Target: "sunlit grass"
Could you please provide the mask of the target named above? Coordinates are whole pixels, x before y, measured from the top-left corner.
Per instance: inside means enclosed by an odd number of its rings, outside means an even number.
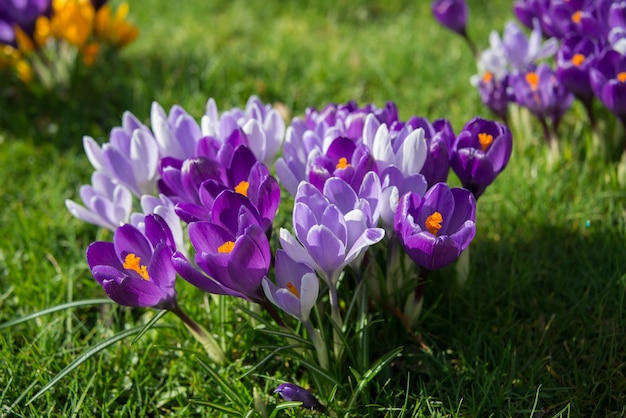
[[[255,392],[270,416],[280,401],[271,391],[286,380],[308,387],[339,416],[442,417],[621,416],[626,404],[624,291],[626,287],[626,191],[617,184],[615,163],[589,157],[585,129],[579,129],[581,112],[573,111],[563,123],[564,158],[549,168],[539,137],[517,135],[511,164],[478,202],[477,236],[471,247],[471,275],[464,289],[455,283],[453,266],[435,273],[427,287],[424,312],[414,340],[387,313],[371,309],[369,367],[397,347],[404,347],[401,355],[385,364],[373,379],[358,390],[364,368],[350,371],[345,363],[331,368],[342,379],[340,388],[316,375],[286,351],[273,351],[290,343],[279,335],[261,331],[267,318],[250,320],[241,301],[207,296],[181,281],[177,286],[183,308],[218,337],[233,363],[216,369],[176,318],[168,314],[135,344],[128,338],[95,355],[30,404],[28,400],[87,349],[119,333],[147,324],[155,312],[103,304],[55,312],[0,331],[0,416],[242,416],[256,413]],[[94,239],[110,239],[110,235],[70,217],[63,200],[77,198],[80,185],[89,181],[91,169],[82,149],[81,135],[91,135],[103,141],[126,109],[148,122],[151,101],[157,100],[167,108],[177,102],[199,118],[209,97],[214,97],[220,109],[243,105],[252,93],[268,102],[284,103],[294,116],[308,107],[355,99],[361,103],[395,101],[404,120],[415,113],[432,119],[448,117],[457,131],[475,114],[488,115],[468,81],[476,68],[462,41],[438,27],[430,17],[428,2],[323,1],[305,5],[296,1],[258,3],[185,1],[185,6],[163,0],[138,0],[131,3],[131,16],[142,31],[136,42],[95,74],[84,74],[66,95],[17,93],[3,95],[0,104],[0,194],[4,202],[0,217],[0,324],[62,303],[104,297],[101,289],[91,277],[83,253]],[[475,0],[470,31],[483,46],[491,29],[500,30],[511,15],[509,1],[490,2],[489,8]],[[302,417],[301,410],[289,408],[275,413]],[[615,125],[607,113],[604,124]],[[284,210],[277,219],[290,219]]]

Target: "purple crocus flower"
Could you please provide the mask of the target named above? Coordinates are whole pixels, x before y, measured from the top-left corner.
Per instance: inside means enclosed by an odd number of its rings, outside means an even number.
[[[612,2],[608,11],[607,20],[608,25],[612,28],[626,28],[626,1],[620,1]]]
[[[626,56],[622,55],[616,51],[612,50],[605,50],[594,65],[590,70],[590,77],[591,85],[595,95],[601,100],[604,105],[622,121],[622,123],[626,123]]]
[[[203,135],[197,122],[180,106],[175,104],[167,115],[161,105],[153,101],[151,111],[151,124],[161,157],[170,157],[180,159],[190,158],[195,156],[196,147],[198,142]]]
[[[291,401],[302,402],[302,407],[312,410],[316,409],[323,412],[325,408],[310,391],[292,383],[282,383],[274,391],[274,393],[278,393],[285,401]]]
[[[626,55],[626,28],[619,27],[615,27],[609,32],[608,39],[608,43],[611,48],[623,55]]]
[[[538,66],[536,70],[523,73],[519,73],[512,76],[510,83],[514,92],[515,100],[518,104],[527,108],[538,118],[542,121],[549,118],[552,121],[555,132],[563,115],[570,106],[573,100],[573,96],[558,79],[554,71],[548,64],[543,63]]]
[[[551,38],[543,42],[539,20],[533,20],[533,30],[528,37],[515,22],[508,22],[505,27],[502,39],[502,45],[505,56],[512,69],[520,71],[526,71],[534,66],[539,61],[551,57],[558,51],[559,45],[557,39]]]
[[[233,152],[225,168],[223,178],[211,178],[202,183],[199,190],[199,197],[204,207],[208,209],[212,208],[212,203],[223,190],[232,190],[249,198],[252,203],[257,209],[261,217],[263,229],[270,232],[272,223],[280,202],[280,188],[276,179],[270,175],[269,169],[263,163],[258,161],[250,149],[244,145],[238,145]]]
[[[94,277],[112,300],[124,306],[145,307],[152,307],[162,309],[173,309],[176,305],[176,294],[175,285],[176,273],[170,260],[173,252],[173,243],[171,234],[164,220],[157,215],[147,215],[145,221],[145,233],[140,232],[136,227],[128,224],[122,226],[115,230],[113,242],[94,242],[88,248],[86,254],[88,263]]]
[[[144,220],[147,214],[157,214],[167,223],[168,227],[172,234],[173,240],[177,249],[187,255],[187,245],[184,240],[183,230],[180,219],[175,211],[175,204],[166,196],[161,193],[158,197],[147,195],[142,196],[140,202],[143,213],[133,213],[130,217],[130,223],[141,231],[145,232],[145,225]]]
[[[211,221],[194,222],[188,226],[188,235],[195,251],[195,263],[201,270],[196,269],[181,252],[175,253],[172,259],[176,271],[191,284],[209,293],[230,295],[257,302],[263,300],[263,292],[261,288],[262,279],[268,274],[271,258],[269,242],[259,221],[255,208],[245,196],[226,189],[215,200],[211,214]]]
[[[464,187],[473,193],[474,197],[478,199],[489,185],[493,182],[498,174],[507,166],[512,150],[512,134],[506,125],[477,117],[467,123],[457,137],[453,150],[451,165]]]
[[[310,155],[308,164],[309,168],[308,181],[319,189],[322,190],[326,181],[333,177],[337,177],[341,178],[351,185],[355,191],[360,188],[364,177],[368,172],[376,170],[376,165],[374,160],[370,154],[368,149],[362,144],[357,145],[353,140],[345,137],[339,137],[332,141],[326,153],[322,155],[316,150]]]
[[[85,207],[81,206],[68,198],[65,202],[67,208],[73,216],[86,222],[115,231],[121,225],[128,222],[131,213],[133,201],[132,195],[128,189],[122,185],[113,181],[108,175],[95,171],[92,175],[92,184],[81,186],[79,193]]]
[[[420,267],[430,270],[440,269],[448,265],[458,258],[461,252],[466,249],[475,235],[476,201],[471,193],[465,189],[455,188],[450,189],[445,183],[438,183],[426,192],[423,197],[416,193],[407,193],[400,199],[394,223],[395,231],[401,242],[407,255]]]
[[[406,124],[414,127],[423,129],[427,148],[426,158],[420,172],[426,180],[428,189],[438,182],[446,182],[448,177],[450,166],[450,160],[452,153],[452,147],[455,141],[455,134],[450,122],[446,119],[437,119],[432,124],[426,118],[420,117],[412,117]]]
[[[333,292],[344,267],[356,259],[370,246],[381,240],[384,236],[384,230],[380,228],[367,227],[367,216],[359,209],[355,209],[344,215],[336,205],[330,203],[328,199],[314,186],[306,182],[302,182],[298,188],[293,213],[293,224],[297,239],[287,229],[281,228],[280,233],[280,239],[283,250],[295,261],[303,263],[315,269],[323,280],[327,282]],[[335,181],[344,181],[339,178]]]
[[[420,128],[413,130],[413,126],[407,123],[402,130],[395,134],[390,132],[386,124],[380,124],[374,135],[372,135],[373,130],[369,129],[369,122],[368,127],[364,132],[363,143],[370,148],[379,170],[382,187],[380,199],[383,226],[389,230],[393,228],[393,219],[399,196],[409,191],[413,191],[422,194],[426,191],[427,185],[425,178],[420,173],[427,157],[427,146],[424,136],[424,129]],[[418,124],[417,120],[412,122]]]
[[[569,36],[578,35],[592,38],[605,37],[608,31],[604,22],[598,18],[596,8],[595,2],[587,0],[558,0],[550,3],[547,13],[551,22],[551,28],[555,33],[556,36],[562,39]]]
[[[122,126],[112,129],[108,142],[99,147],[93,138],[86,135],[83,139],[83,145],[88,158],[94,168],[107,174],[126,186],[138,197],[144,194],[152,194],[156,188],[156,179],[159,160],[159,152],[157,144],[149,129],[139,122],[135,116],[127,112],[123,115]]]
[[[49,14],[51,10],[51,0],[0,0],[0,14],[4,15],[4,21],[12,25],[14,24],[20,27],[27,35],[31,36],[34,31],[36,21],[40,16]]]
[[[321,112],[314,108],[307,108],[305,119],[295,117],[287,130],[285,143],[283,147],[283,156],[277,160],[276,165],[277,176],[285,189],[292,195],[296,194],[299,183],[304,180],[309,180],[313,162],[317,163],[317,167],[325,167],[320,174],[327,176],[335,170],[329,165],[330,161],[323,161],[319,157],[328,156],[329,148],[337,138],[344,138],[340,143],[334,145],[337,154],[347,154],[349,150],[355,149],[356,161],[365,162],[359,159],[366,155],[359,146],[365,127],[368,115],[372,114],[378,122],[393,126],[399,123],[397,108],[393,102],[388,102],[385,107],[380,109],[372,104],[359,108],[355,101],[351,101],[344,104],[329,104]],[[336,155],[335,165],[339,163],[338,158],[346,158],[345,163],[355,167],[355,161],[351,161],[344,155]],[[363,170],[356,179],[362,178]],[[350,140],[354,145],[350,144],[343,140]],[[357,184],[358,180],[350,183]]]
[[[558,53],[556,58],[557,66],[557,77],[567,89],[583,102],[588,102],[594,97],[589,78],[589,72],[598,56],[600,51],[600,46],[597,40],[589,38],[577,36],[573,36],[564,40]]]
[[[268,104],[264,104],[257,96],[251,96],[246,105],[245,109],[234,108],[219,114],[216,103],[212,98],[207,102],[205,114],[201,121],[202,135],[216,138],[223,143],[237,130],[241,130],[245,135],[245,145],[251,149],[257,160],[269,165],[273,162],[283,141],[285,133],[285,123],[278,111]]]
[[[464,37],[467,37],[466,29],[469,11],[465,0],[437,0],[432,3],[431,9],[434,16],[441,25],[458,34]]]
[[[269,301],[297,319],[303,322],[307,322],[312,308],[316,303],[319,292],[319,280],[313,270],[307,265],[293,261],[284,251],[279,249],[276,252],[274,271],[277,285],[270,281],[267,277],[263,279],[262,285],[265,294]]]

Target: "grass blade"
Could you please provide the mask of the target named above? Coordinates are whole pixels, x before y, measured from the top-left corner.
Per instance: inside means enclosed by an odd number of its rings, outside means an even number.
[[[139,333],[135,336],[131,342],[131,345],[135,344],[145,333],[149,330],[169,311],[165,310],[160,310],[157,314],[152,317],[143,327]]]
[[[90,348],[69,364],[41,389],[24,405],[27,406],[43,394],[68,374],[95,355],[112,345],[132,335],[136,334],[142,330],[143,326],[139,327],[136,327],[119,333],[101,342]]]
[[[23,317],[19,318],[0,324],[0,329],[8,328],[33,319],[37,318],[41,316],[60,311],[79,307],[84,306],[102,304],[111,304],[115,302],[107,298],[101,298],[99,299],[93,299],[77,301],[59,305],[42,310],[28,315]]]
[[[352,408],[356,400],[359,395],[367,385],[384,367],[402,352],[403,347],[397,347],[381,358],[374,363],[374,365],[363,374],[361,379],[349,402],[348,409]]]

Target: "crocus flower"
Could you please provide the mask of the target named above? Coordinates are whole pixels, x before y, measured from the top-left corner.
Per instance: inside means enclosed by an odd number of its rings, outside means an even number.
[[[132,208],[132,195],[128,189],[122,185],[114,181],[105,174],[96,171],[92,176],[92,185],[82,185],[79,193],[85,207],[79,205],[73,201],[68,199],[65,202],[67,208],[73,216],[86,222],[106,228],[114,231],[121,225],[128,222]]]
[[[83,137],[83,145],[88,158],[94,168],[107,174],[126,186],[138,197],[147,194],[152,194],[156,189],[156,179],[159,160],[159,153],[157,144],[149,129],[141,124],[131,113],[126,112],[123,117],[122,127],[112,129],[108,143],[98,146],[94,139],[88,136]]]
[[[299,386],[292,383],[282,383],[274,391],[274,393],[278,393],[285,401],[291,401],[302,402],[302,407],[312,410],[316,409],[323,412],[325,409],[319,402],[311,392]]]
[[[4,15],[4,20],[12,25],[16,25],[29,36],[33,34],[36,20],[41,16],[49,14],[51,7],[51,0],[0,0],[0,18]]]
[[[578,98],[584,102],[590,101],[593,96],[593,92],[591,86],[589,78],[589,72],[598,56],[600,52],[600,47],[599,42],[590,38],[577,36],[573,36],[564,40],[558,53],[556,58],[557,66],[557,76],[564,86]]]
[[[128,224],[122,226],[115,230],[113,242],[94,242],[88,248],[86,254],[88,263],[94,277],[112,300],[124,306],[145,307],[153,307],[161,309],[171,309],[175,307],[177,294],[175,288],[176,273],[170,260],[173,252],[173,242],[167,224],[157,215],[148,215],[145,220],[145,233],[140,232],[136,227]]]
[[[611,48],[623,55],[626,55],[626,28],[618,27],[611,29],[608,36],[608,42]]]
[[[473,193],[476,200],[494,180],[499,173],[507,166],[512,150],[512,134],[506,125],[477,117],[467,123],[457,137],[453,150],[451,165],[464,187]]]
[[[362,144],[357,145],[353,140],[345,137],[339,137],[331,142],[326,153],[322,155],[317,148],[309,155],[308,168],[309,166],[308,181],[319,189],[322,190],[326,181],[332,177],[337,177],[341,178],[351,185],[354,190],[358,190],[361,186],[365,174],[376,169],[376,165],[374,160],[370,154],[368,149]]]
[[[570,106],[573,100],[573,96],[558,79],[554,71],[548,64],[542,63],[533,71],[515,74],[511,77],[510,84],[514,93],[515,100],[518,104],[527,108],[538,118],[543,122],[547,119],[553,120],[552,121],[555,132],[563,115]]]
[[[323,174],[327,176],[334,171],[328,162],[319,161],[319,156],[327,156],[331,144],[339,137],[352,141],[353,145],[343,140],[336,144],[334,164],[340,163],[339,158],[346,158],[345,163],[354,167],[354,162],[347,157],[348,151],[356,150],[351,154],[359,162],[364,155],[363,150],[358,147],[365,128],[368,114],[372,114],[378,122],[393,126],[399,123],[397,108],[393,102],[388,102],[384,108],[378,108],[372,104],[359,108],[354,101],[339,105],[332,103],[327,105],[321,112],[314,108],[307,108],[305,119],[295,117],[287,130],[282,157],[276,161],[276,173],[281,183],[290,194],[295,196],[299,183],[304,180],[310,181],[311,164],[317,160],[317,167],[324,166]],[[339,168],[345,168],[343,162]],[[362,178],[362,175],[355,178]]]
[[[170,157],[179,159],[194,158],[197,144],[202,135],[200,128],[196,121],[181,107],[177,105],[173,106],[167,115],[159,103],[153,101],[151,111],[151,124],[155,139],[158,144],[161,157]]]
[[[620,119],[622,123],[626,122],[626,56],[620,54],[616,51],[610,50],[606,50],[598,59],[593,68],[590,69],[590,77],[591,85],[595,95],[601,100],[604,105]]]
[[[278,111],[270,105],[266,105],[256,96],[251,96],[246,105],[245,109],[234,108],[219,114],[216,103],[212,98],[208,100],[205,114],[202,118],[201,125],[203,135],[216,138],[223,143],[237,130],[242,130],[245,134],[245,140],[244,144],[252,150],[257,160],[269,165],[273,162],[283,141],[285,133],[285,124]]]
[[[126,19],[129,11],[129,4],[123,1],[117,8],[113,15],[110,5],[101,0],[93,2],[96,13],[95,19],[94,34],[97,39],[119,48],[123,47],[132,42],[139,34],[138,28],[129,23]]]
[[[200,289],[210,293],[230,295],[257,302],[263,300],[263,292],[261,286],[262,279],[268,274],[271,258],[269,242],[259,222],[255,209],[246,197],[238,193],[227,190],[221,193],[215,201],[211,215],[211,221],[194,222],[188,226],[188,235],[195,251],[195,263],[200,270],[196,269],[181,252],[175,253],[172,260],[176,271],[186,280]]]
[[[466,37],[466,28],[468,17],[468,7],[465,0],[437,0],[432,3],[432,12],[437,21],[442,25],[452,31],[457,33],[462,36]]]
[[[277,180],[269,174],[269,169],[261,162],[257,161],[251,150],[246,145],[238,145],[232,153],[221,178],[210,178],[202,183],[199,190],[199,197],[202,203],[206,208],[210,209],[214,200],[224,190],[232,190],[249,198],[252,203],[257,209],[261,217],[263,229],[270,232],[272,223],[280,202],[280,190]]]
[[[558,50],[559,45],[557,39],[551,38],[542,43],[542,34],[539,21],[536,18],[533,22],[533,29],[529,38],[515,22],[508,22],[505,27],[502,39],[502,46],[506,57],[512,69],[520,71],[526,71],[531,68],[539,61],[553,56]]]
[[[367,120],[368,129],[364,130],[363,142],[371,151],[379,171],[382,190],[380,195],[381,215],[383,226],[389,230],[393,228],[393,219],[399,196],[409,191],[413,191],[422,194],[426,191],[427,184],[425,178],[420,173],[427,157],[427,146],[424,136],[424,129],[420,128],[413,130],[413,126],[408,124],[398,133],[392,134],[386,124],[380,124],[374,136],[369,128],[371,120]]]
[[[437,119],[432,124],[426,118],[420,117],[413,117],[405,123],[414,127],[423,129],[427,148],[426,158],[420,172],[425,177],[428,188],[439,182],[446,182],[448,177],[450,166],[450,160],[452,153],[452,147],[455,141],[455,134],[450,122],[446,119]]]
[[[303,322],[308,321],[311,309],[316,303],[319,291],[319,280],[313,270],[308,266],[304,264],[296,262],[289,258],[285,252],[279,249],[276,253],[274,269],[277,285],[270,281],[267,277],[263,279],[262,287],[268,300],[289,314]]]
[[[469,245],[475,234],[476,201],[471,193],[465,189],[455,188],[450,189],[445,183],[438,183],[426,192],[423,197],[416,193],[407,193],[400,199],[394,223],[395,231],[401,242],[407,255],[420,267],[430,270],[442,268],[456,260],[462,251]]]
[[[141,231],[145,232],[145,224],[144,220],[147,214],[157,214],[167,223],[168,227],[172,234],[173,240],[177,249],[186,255],[187,251],[186,249],[187,245],[184,241],[183,229],[181,224],[181,220],[176,213],[174,203],[166,196],[161,193],[158,197],[147,195],[142,196],[140,202],[143,213],[133,213],[130,217],[130,223]]]
[[[367,216],[359,209],[355,209],[344,215],[336,205],[332,204],[319,190],[309,183],[303,181],[298,188],[293,213],[293,223],[296,237],[282,227],[280,231],[280,239],[283,250],[295,261],[303,263],[315,269],[333,290],[344,267],[356,259],[370,246],[381,240],[384,236],[384,229],[367,226]]]
[[[605,23],[598,19],[595,2],[584,0],[560,0],[551,2],[549,7],[546,13],[551,24],[551,29],[555,32],[555,36],[563,39],[569,36],[578,35],[591,38],[604,37],[608,31]]]

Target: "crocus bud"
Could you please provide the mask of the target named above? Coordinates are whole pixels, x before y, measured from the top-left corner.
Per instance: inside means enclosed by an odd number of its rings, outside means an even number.
[[[302,407],[313,410],[316,409],[323,412],[325,408],[311,392],[297,385],[290,383],[283,383],[278,386],[273,393],[278,393],[284,400],[291,401],[302,402]]]
[[[432,11],[434,16],[441,25],[463,36],[466,36],[466,28],[468,16],[468,8],[465,0],[435,0],[432,5]]]

